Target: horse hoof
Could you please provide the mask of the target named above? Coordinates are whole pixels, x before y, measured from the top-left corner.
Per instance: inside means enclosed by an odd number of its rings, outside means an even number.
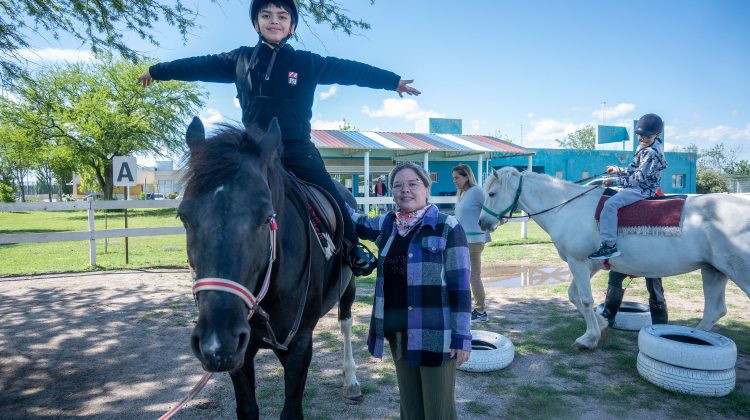
[[[592,350],[592,348],[580,343],[576,341],[576,342],[573,343],[572,347],[578,350]]]
[[[347,402],[351,404],[357,404],[362,402],[364,398],[359,385],[353,385],[351,386],[345,387],[343,393],[344,397],[348,400]]]

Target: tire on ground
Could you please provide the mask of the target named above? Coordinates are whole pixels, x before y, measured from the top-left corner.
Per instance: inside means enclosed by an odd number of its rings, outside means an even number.
[[[641,328],[645,326],[651,325],[651,316],[649,306],[641,303],[627,301],[623,301],[615,317],[615,321],[611,328],[627,331],[640,331]],[[597,311],[600,315],[603,312],[604,304],[597,305]]]
[[[501,369],[509,365],[514,360],[515,349],[510,339],[500,334],[488,331],[480,330],[472,330],[472,349],[469,359],[462,365],[458,369],[469,372],[487,372]]]
[[[734,389],[736,380],[735,368],[723,370],[703,370],[689,369],[664,363],[649,357],[640,351],[637,359],[637,368],[640,375],[645,379],[653,384],[670,391],[689,395],[723,397],[727,395]]]
[[[701,370],[720,371],[734,368],[737,360],[737,349],[734,341],[719,334],[683,326],[660,324],[646,327],[639,332],[638,342],[640,351],[651,358],[671,365],[690,369]]]

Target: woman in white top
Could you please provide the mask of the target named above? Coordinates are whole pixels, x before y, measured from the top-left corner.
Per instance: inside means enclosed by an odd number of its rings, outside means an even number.
[[[452,177],[457,190],[457,203],[455,209],[455,216],[465,231],[469,248],[471,267],[471,289],[475,304],[471,317],[471,322],[482,322],[487,321],[487,314],[485,308],[485,293],[481,278],[481,255],[486,243],[491,241],[490,234],[482,231],[478,223],[485,196],[483,190],[477,185],[474,174],[469,166],[465,164],[459,164],[452,169]]]

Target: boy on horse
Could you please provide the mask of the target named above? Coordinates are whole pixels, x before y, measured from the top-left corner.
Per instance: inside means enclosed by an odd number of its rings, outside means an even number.
[[[310,136],[312,112],[315,89],[318,84],[354,85],[376,89],[393,90],[400,94],[418,95],[422,92],[408,85],[414,80],[403,80],[397,74],[358,62],[322,56],[306,51],[293,49],[287,42],[294,35],[299,18],[295,0],[253,0],[250,9],[251,21],[260,39],[254,47],[243,46],[222,54],[186,58],[152,65],[138,80],[146,87],[156,80],[173,80],[235,83],[242,112],[242,122],[246,127],[257,126],[265,129],[274,117],[278,118],[283,138],[283,164],[299,178],[322,187],[335,199],[342,211],[348,260],[354,274],[359,276],[368,274],[375,268],[375,257],[360,244],[352,220]]]
[[[607,259],[621,255],[616,246],[617,236],[618,209],[641,200],[654,196],[659,188],[661,179],[661,171],[667,167],[663,149],[663,142],[659,137],[663,130],[664,125],[662,120],[657,114],[646,114],[639,119],[635,131],[638,138],[639,146],[632,161],[626,169],[615,166],[608,166],[606,172],[615,176],[604,181],[605,185],[618,185],[622,187],[616,194],[605,201],[600,217],[600,236],[602,242],[600,248],[589,256],[590,259]]]

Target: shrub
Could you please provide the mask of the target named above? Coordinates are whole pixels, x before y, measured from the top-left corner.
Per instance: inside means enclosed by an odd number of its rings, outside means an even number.
[[[0,183],[0,202],[15,202],[15,197],[12,186],[8,185],[4,183]]]

